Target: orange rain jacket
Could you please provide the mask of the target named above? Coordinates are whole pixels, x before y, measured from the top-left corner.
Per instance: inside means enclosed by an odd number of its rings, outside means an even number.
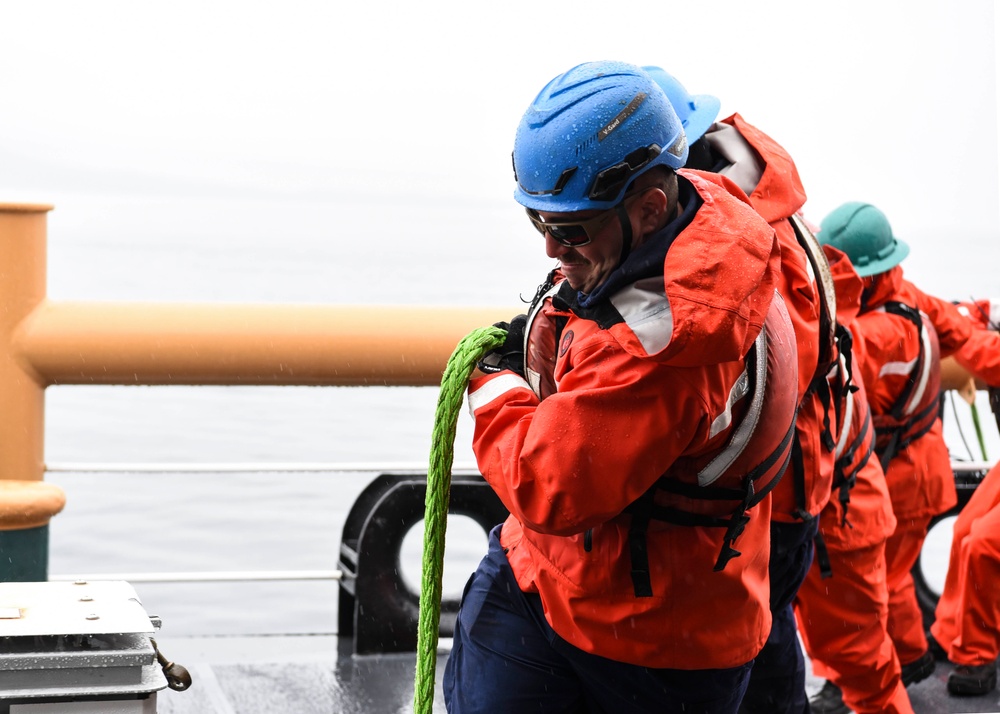
[[[996,330],[1000,322],[1000,303],[988,300],[980,300],[973,303],[959,303],[958,308],[960,313],[968,318],[975,328],[969,339],[954,355],[957,362],[968,371],[991,387],[1000,387],[1000,333]]]
[[[921,351],[920,339],[915,324],[904,318],[877,309],[892,300],[914,307],[927,316],[936,333],[941,357],[952,355],[970,338],[971,326],[954,305],[927,295],[904,279],[899,265],[884,273],[865,280],[866,288],[865,304],[857,322],[861,355],[858,361],[872,411],[877,416],[887,414],[901,394],[910,375],[903,367],[916,361]],[[938,422],[923,436],[902,449],[890,463],[885,472],[897,520],[931,517],[952,508],[957,502],[949,455]]]
[[[943,591],[938,603],[931,631],[934,637],[948,653],[949,659],[957,664],[974,666],[994,662],[1000,654],[1000,598],[996,597],[995,585],[1000,579],[1000,463],[989,472],[960,513],[955,523],[948,570]]]
[[[958,302],[957,307],[959,313],[968,318],[976,328],[997,331],[1000,327],[1000,300],[983,299],[972,302]]]
[[[630,568],[629,531],[632,517],[624,511],[663,477],[680,482],[697,474],[670,468],[689,458],[705,460],[728,446],[740,406],[746,355],[775,310],[783,322],[767,338],[792,367],[767,373],[779,393],[766,402],[765,413],[780,416],[788,433],[794,418],[796,372],[793,335],[781,299],[776,297],[780,254],[773,230],[745,203],[745,197],[728,179],[683,169],[678,180],[690,182],[703,202],[692,221],[676,237],[665,257],[662,276],[640,280],[622,288],[601,305],[607,315],[622,317],[601,323],[568,311],[554,368],[556,392],[540,400],[526,381],[510,371],[471,380],[468,401],[475,420],[474,450],[482,473],[511,513],[501,531],[501,543],[522,591],[539,593],[547,620],[559,635],[579,649],[615,660],[652,667],[690,670],[739,666],[751,660],[763,646],[770,628],[768,576],[770,500],[753,507],[735,546],[743,552],[720,570],[713,569],[723,543],[722,529],[652,520],[645,535],[653,597],[636,597]],[[725,474],[715,486],[737,486],[744,479]],[[751,439],[744,456],[765,457]]]
[[[806,200],[806,195],[793,160],[786,150],[766,134],[748,123],[737,113],[717,123],[707,136],[715,149],[727,157],[731,164],[720,173],[732,179],[746,192],[753,207],[775,230],[780,250],[781,270],[778,289],[784,298],[796,335],[799,377],[798,396],[800,403],[796,424],[796,438],[801,449],[802,495],[796,496],[794,461],[772,495],[772,520],[787,523],[799,521],[801,511],[817,517],[830,496],[833,470],[832,450],[823,447],[821,440],[826,410],[816,390],[809,391],[819,365],[821,336],[820,314],[822,307],[813,269],[804,248],[798,242],[790,218],[800,211]]]

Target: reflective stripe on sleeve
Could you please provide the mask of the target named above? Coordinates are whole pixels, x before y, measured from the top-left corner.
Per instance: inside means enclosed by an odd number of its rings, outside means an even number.
[[[495,377],[468,395],[468,401],[470,414],[474,415],[477,410],[510,391],[518,389],[530,389],[528,382],[512,371]]]

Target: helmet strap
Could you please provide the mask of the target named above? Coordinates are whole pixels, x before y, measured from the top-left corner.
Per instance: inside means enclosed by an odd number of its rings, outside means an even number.
[[[622,246],[619,265],[623,264],[630,254],[632,245],[633,234],[631,222],[623,200],[616,205],[616,210],[622,230]]]

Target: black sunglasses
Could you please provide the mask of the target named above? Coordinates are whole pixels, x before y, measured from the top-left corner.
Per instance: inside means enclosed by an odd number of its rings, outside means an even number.
[[[573,221],[547,221],[541,217],[537,211],[530,208],[526,208],[527,215],[538,232],[544,236],[547,232],[558,243],[566,247],[580,247],[590,244],[593,238],[613,216],[619,206],[614,206],[589,219]],[[626,195],[622,198],[622,203],[643,193],[655,187],[649,187]]]
[[[558,244],[568,247],[580,247],[589,244],[597,233],[610,219],[615,208],[608,209],[595,217],[581,221],[566,222],[552,221],[545,221],[534,209],[526,208],[528,216],[535,228],[543,235],[548,232]]]

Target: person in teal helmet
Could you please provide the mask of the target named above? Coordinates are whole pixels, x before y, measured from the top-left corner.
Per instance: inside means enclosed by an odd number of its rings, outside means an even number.
[[[509,321],[506,343],[484,357],[469,384],[468,401],[475,423],[473,446],[479,469],[511,514],[490,533],[488,552],[465,588],[443,679],[448,712],[702,712],[736,714],[752,665],[771,628],[767,580],[769,492],[790,460],[797,386],[795,344],[784,303],[774,292],[780,259],[773,231],[735,187],[719,178],[684,172],[688,145],[680,122],[662,90],[638,65],[608,61],[574,66],[544,86],[522,117],[513,146],[514,194],[554,267],[525,314]]]
[[[867,278],[880,275],[901,264],[910,253],[909,245],[895,235],[885,214],[873,205],[858,201],[851,201],[838,206],[823,219],[820,229],[823,235],[822,242],[836,247],[848,256],[860,277]]]
[[[822,220],[819,236],[822,243],[831,245],[847,255],[864,284],[857,324],[856,344],[860,347],[856,370],[863,379],[873,415],[876,437],[875,451],[883,467],[897,524],[886,544],[886,582],[889,600],[887,627],[908,682],[920,681],[932,674],[935,668],[911,574],[933,517],[953,507],[957,500],[949,456],[939,417],[940,359],[958,352],[972,335],[970,323],[952,303],[928,295],[905,279],[901,264],[910,252],[909,245],[897,237],[884,213],[871,204],[853,200],[838,207]]]

